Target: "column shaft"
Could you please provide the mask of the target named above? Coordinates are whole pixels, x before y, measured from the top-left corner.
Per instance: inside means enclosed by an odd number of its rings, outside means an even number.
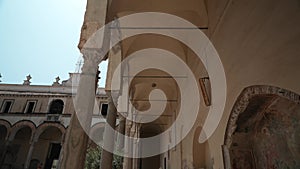
[[[57,169],[60,169],[61,168],[61,164],[64,150],[64,146],[65,134],[62,135],[61,148],[59,158],[58,164],[57,165]]]
[[[140,153],[139,145],[140,131],[140,125],[136,123],[133,123],[133,129],[132,133],[133,137],[137,139],[133,143],[133,148],[132,146],[133,153],[135,157],[139,157]],[[132,161],[132,169],[139,169],[139,158],[133,158]]]
[[[115,149],[114,148],[114,141],[115,133],[111,132],[109,132],[109,127],[111,127],[114,129],[115,129],[116,123],[117,111],[112,98],[111,93],[107,92],[108,96],[109,94],[108,105],[108,109],[107,120],[104,133],[104,147],[108,147],[111,150]],[[112,169],[113,157],[113,153],[103,149],[101,157],[100,169]]]
[[[119,142],[118,140],[119,144],[118,147],[121,152],[124,148],[124,143],[125,139],[124,141],[125,129],[125,122],[126,122],[125,118],[120,116],[119,121],[119,139],[118,137]]]
[[[130,155],[132,152],[132,143],[128,138],[126,139],[125,140],[124,150],[125,154]],[[133,159],[128,157],[124,157],[123,164],[123,169],[132,169],[132,161]],[[126,135],[127,136],[128,136],[132,137],[131,128],[133,127],[132,122],[128,121],[126,121],[125,129]]]
[[[79,86],[78,87],[74,105],[76,113],[72,115],[71,121],[68,130],[67,135],[63,149],[63,155],[62,160],[61,169],[73,169],[75,168],[80,169],[84,168],[86,152],[87,145],[88,141],[88,137],[86,133],[90,131],[89,130],[91,123],[93,111],[94,111],[95,95],[96,88],[95,83],[98,69],[99,59],[95,52],[91,51],[91,53],[84,53],[84,63],[82,68],[82,72],[80,76]]]
[[[9,146],[11,142],[11,140],[10,142],[9,140],[5,142],[4,148],[2,154],[1,152],[0,163],[0,168],[4,166],[3,165],[5,161],[6,154]]]
[[[69,130],[67,134],[68,138],[66,139],[66,143],[64,144],[64,148],[61,166],[61,169],[72,169],[74,168],[83,169],[85,160],[87,143],[88,142],[88,138],[86,134],[80,125],[80,123],[76,115],[73,115],[73,117],[70,123]]]
[[[28,169],[31,161],[32,155],[34,148],[36,142],[34,141],[33,140],[30,144],[30,146],[29,151],[28,151],[26,160],[24,168],[27,169]]]

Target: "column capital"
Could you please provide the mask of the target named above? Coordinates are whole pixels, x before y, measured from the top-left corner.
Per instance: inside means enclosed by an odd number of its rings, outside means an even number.
[[[119,94],[116,92],[111,92],[112,101],[113,101],[116,107],[117,107],[118,103]]]
[[[113,102],[113,103],[115,106],[116,108],[118,104],[119,92],[115,92],[115,91],[108,90],[109,91],[106,91],[107,96],[108,94],[108,103]]]
[[[98,66],[103,59],[105,54],[104,54],[102,50],[98,48],[85,48],[81,50],[82,55],[83,53],[84,63],[82,67],[82,74],[87,74],[96,75],[98,70]]]
[[[121,46],[120,42],[122,41],[122,36],[121,32],[119,19],[115,17],[113,21],[111,22],[109,27],[111,32],[110,31],[111,37],[110,36],[111,47],[113,44],[112,50],[114,54],[115,54],[120,51],[121,51]],[[116,45],[113,45],[114,44]]]

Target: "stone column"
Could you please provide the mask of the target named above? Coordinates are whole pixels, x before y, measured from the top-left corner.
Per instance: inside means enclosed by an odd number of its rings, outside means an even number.
[[[139,144],[140,144],[139,141],[141,125],[133,122],[129,122],[129,123],[126,127],[126,135],[127,135],[133,138],[136,138],[137,140],[133,142],[134,141],[125,140],[125,153],[127,153],[135,156],[138,157],[139,153],[140,155]],[[124,169],[137,169],[140,167],[139,158],[131,158],[126,157],[125,159],[124,157],[123,168]]]
[[[131,169],[132,167],[132,158],[124,157],[123,162],[123,169]],[[129,140],[127,139],[125,139],[124,151],[125,155],[127,153],[129,154],[131,149],[131,145]],[[131,136],[130,134],[131,132],[132,122],[128,121],[127,120],[125,127],[126,128],[125,131],[126,136]]]
[[[25,162],[24,169],[28,169],[32,158],[32,154],[34,149],[35,144],[37,141],[37,139],[32,139],[30,142],[30,146],[29,150],[27,154],[27,157]]]
[[[116,102],[117,97],[115,96],[110,92],[106,92],[108,95],[108,109],[107,120],[104,133],[104,146],[110,148],[108,149],[112,150],[114,149],[115,133],[113,132],[107,132],[110,130],[107,128],[112,127],[114,130],[116,125],[117,110],[115,105],[114,104],[114,100],[112,99],[115,99],[115,104]],[[101,156],[100,169],[112,169],[113,155],[113,153],[103,149]]]
[[[124,141],[125,129],[125,125],[126,119],[121,115],[119,115],[119,132],[118,136],[119,134],[118,138],[119,136],[118,140],[119,144],[118,145],[119,151],[123,151],[124,147],[124,143],[125,139]]]
[[[65,140],[65,133],[63,133],[61,143],[61,148],[58,162],[57,167],[57,169],[60,169],[61,168],[61,164],[64,150],[63,148]]]
[[[228,145],[222,145],[222,149],[223,155],[224,165],[225,169],[231,169],[230,158],[230,154],[229,150]]]
[[[82,72],[80,78],[79,85],[77,89],[77,93],[75,97],[75,102],[74,106],[75,108],[76,114],[73,114],[70,123],[66,137],[66,140],[63,149],[63,155],[62,160],[61,169],[72,169],[76,168],[79,169],[83,169],[84,167],[88,137],[86,132],[88,132],[91,124],[92,116],[94,108],[95,98],[95,94],[96,88],[95,83],[98,70],[98,65],[100,62],[100,53],[93,49],[83,50],[84,63],[82,68]]]
[[[8,147],[9,143],[7,141],[4,146],[3,152],[1,153],[0,162],[0,167],[2,167],[5,159]]]
[[[10,144],[11,144],[12,140],[11,140],[7,138],[6,140],[7,140],[5,143],[3,151],[1,154],[0,161],[0,168],[2,168],[5,161],[6,154]]]
[[[140,154],[139,144],[141,143],[139,143],[140,133],[141,125],[137,123],[134,123],[133,127],[132,136],[133,137],[137,139],[136,141],[132,143],[132,150],[135,157],[138,157]],[[139,169],[139,159],[141,158],[133,158],[132,161],[132,169]]]

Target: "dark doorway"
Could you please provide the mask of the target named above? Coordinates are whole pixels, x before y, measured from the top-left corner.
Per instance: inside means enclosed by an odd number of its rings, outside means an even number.
[[[107,114],[108,108],[108,104],[102,104],[101,109],[101,114],[102,116],[106,116]]]
[[[46,160],[46,161],[44,169],[51,169],[52,165],[54,160],[58,160],[59,158],[60,153],[61,149],[61,144],[57,143],[51,143],[49,149],[48,154]]]
[[[32,159],[30,163],[29,169],[37,169],[37,168],[40,163],[41,162],[37,159]]]

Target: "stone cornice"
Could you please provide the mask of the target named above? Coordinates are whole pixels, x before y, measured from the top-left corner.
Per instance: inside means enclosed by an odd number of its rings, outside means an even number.
[[[0,95],[4,95],[23,96],[34,96],[53,97],[69,97],[73,95],[76,90],[76,88],[61,86],[52,86],[32,85],[28,86],[13,84],[0,84]],[[98,88],[97,91],[97,97],[107,97],[106,93],[104,89],[105,88]]]

